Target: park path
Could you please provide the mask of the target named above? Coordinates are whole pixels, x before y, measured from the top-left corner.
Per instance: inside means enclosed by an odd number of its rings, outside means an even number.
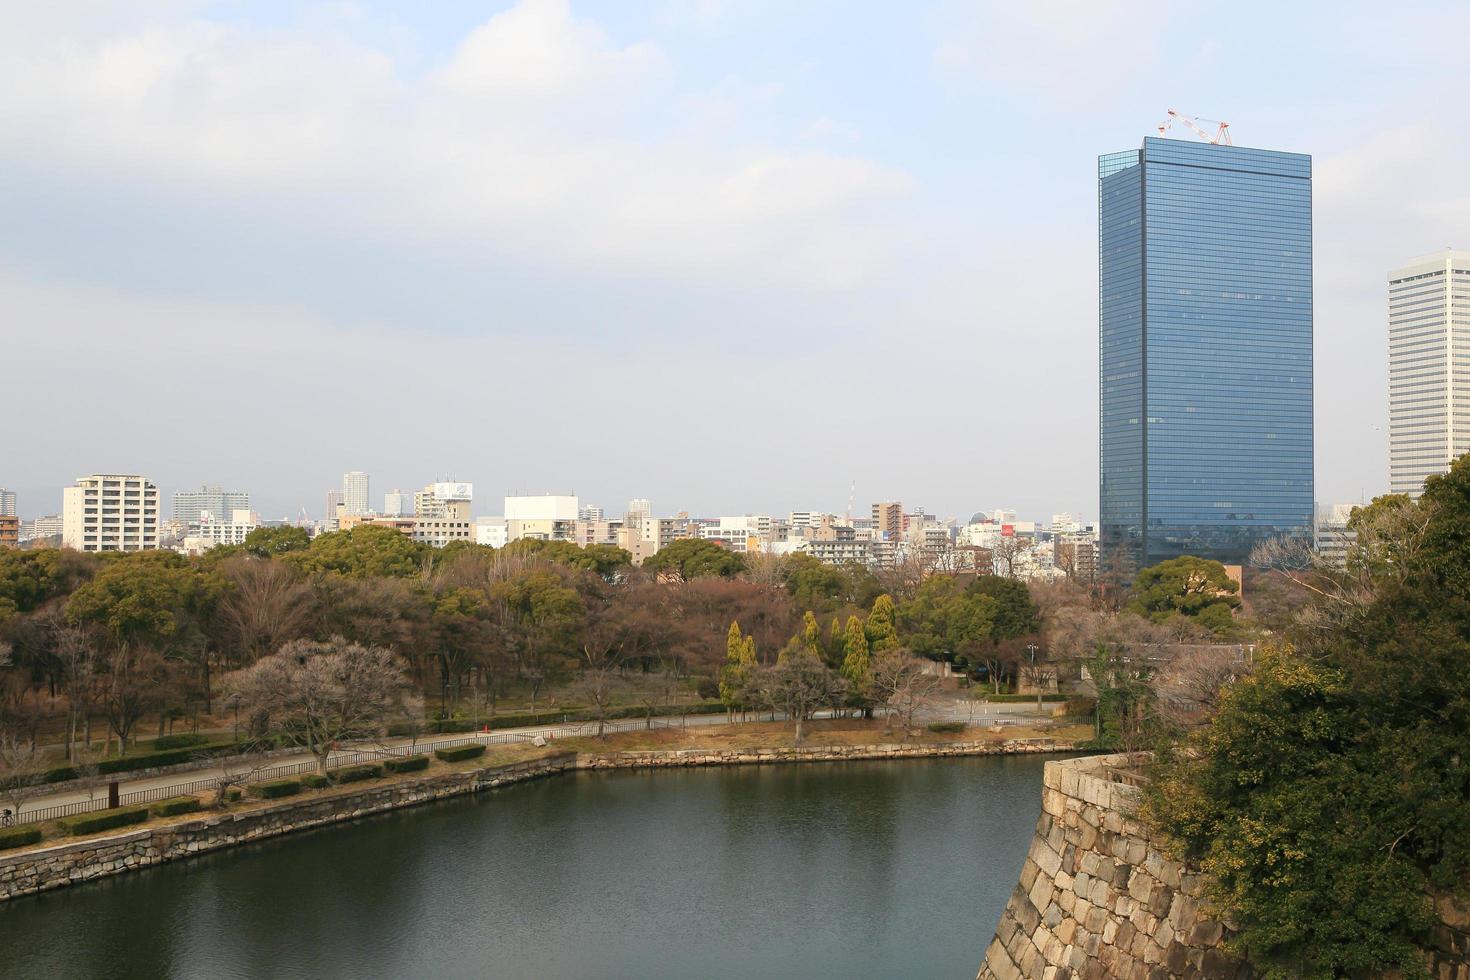
[[[489,743],[523,742],[531,745],[538,736],[546,740],[595,734],[597,722],[573,723],[496,729],[488,733],[464,733],[371,740],[347,744],[329,760],[329,765],[343,757],[350,758],[377,751],[385,755],[399,755],[420,749],[427,752],[447,743],[466,744],[474,740]],[[979,726],[995,723],[1014,724],[1037,717],[1034,704],[994,704],[958,701],[946,703],[928,714],[931,719],[960,720]],[[238,773],[239,766],[205,763],[195,768],[174,770],[168,773],[132,778],[123,775],[119,780],[119,795],[162,790],[220,778],[230,769]],[[105,777],[90,789],[73,787],[27,799],[20,809],[21,818],[32,811],[107,799],[108,789]],[[652,727],[702,727],[728,724],[730,720],[723,714],[653,717]],[[314,763],[314,756],[304,751],[272,756],[261,764],[272,769]],[[627,719],[607,722],[604,729],[610,732],[639,730],[649,726],[646,719]],[[831,717],[831,712],[819,712],[817,717]]]

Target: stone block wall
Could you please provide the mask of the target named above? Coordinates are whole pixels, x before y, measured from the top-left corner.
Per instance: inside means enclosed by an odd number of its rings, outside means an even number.
[[[1223,951],[1222,944],[1232,934],[1229,926],[1210,917],[1203,907],[1203,886],[1200,877],[1156,848],[1146,827],[1133,818],[1139,791],[1121,780],[1130,756],[1102,756],[1049,762],[1045,768],[1042,814],[1019,880],[978,973],[978,980],[1196,980],[1242,980],[1251,976],[1251,967]]]

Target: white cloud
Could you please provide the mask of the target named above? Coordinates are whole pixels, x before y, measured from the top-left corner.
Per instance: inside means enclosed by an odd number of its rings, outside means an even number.
[[[813,121],[806,129],[805,134],[808,139],[823,141],[839,141],[852,142],[861,139],[861,130],[856,124],[840,121],[827,116],[822,116]]]
[[[979,3],[949,3],[935,21],[942,35],[934,54],[935,67],[952,76],[977,79],[1009,89],[1029,89],[1064,107],[1079,108],[1100,103],[1152,67],[1168,13],[1166,0],[1136,0],[1120,5],[1092,0],[985,0]]]
[[[88,34],[72,25],[43,38],[0,40],[0,75],[9,93],[0,103],[0,160],[41,173],[75,173],[79,182],[142,186],[163,196],[202,193],[212,202],[235,199],[246,222],[263,209],[285,210],[314,233],[415,243],[464,254],[509,255],[563,270],[670,277],[694,275],[726,283],[763,281],[823,289],[861,281],[886,246],[870,212],[908,189],[905,175],[860,158],[763,143],[735,144],[715,129],[659,133],[637,114],[648,81],[662,70],[663,56],[652,43],[616,44],[593,22],[573,16],[565,0],[525,0],[470,32],[444,65],[421,75],[406,71],[391,55],[337,35],[255,30],[197,19]]]

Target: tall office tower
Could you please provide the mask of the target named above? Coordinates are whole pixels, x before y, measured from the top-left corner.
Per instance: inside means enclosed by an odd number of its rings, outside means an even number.
[[[352,471],[343,475],[343,508],[345,513],[349,515],[362,515],[370,512],[369,493],[369,474],[359,471]]]
[[[904,530],[903,511],[901,502],[881,502],[872,504],[871,511],[871,517],[875,525],[875,530],[888,536],[891,541],[900,538]]]
[[[398,489],[385,493],[383,515],[392,517],[407,516],[411,513],[413,495]]]
[[[1130,577],[1139,567],[1187,554],[1233,563],[1246,561],[1255,543],[1273,536],[1311,534],[1313,499],[1313,367],[1311,159],[1306,155],[1148,137],[1141,148],[1099,157],[1100,480],[1102,561],[1105,574]]]
[[[173,505],[173,518],[187,525],[200,524],[202,513],[208,512],[215,521],[230,521],[235,510],[250,510],[249,494],[241,491],[226,492],[220,486],[206,486],[196,490],[183,490],[175,491]]]
[[[62,545],[66,547],[89,552],[112,551],[134,551],[157,548],[159,525],[159,490],[153,483],[138,475],[96,474],[78,479],[75,486],[63,488]]]
[[[342,490],[329,490],[326,495],[326,501],[325,522],[328,528],[336,529],[338,519],[344,513],[344,495]]]
[[[1470,252],[1446,250],[1413,262],[1388,274],[1390,491],[1418,497],[1428,476],[1446,472],[1454,459],[1470,450]]]
[[[0,487],[0,516],[17,516],[17,498],[15,492]]]

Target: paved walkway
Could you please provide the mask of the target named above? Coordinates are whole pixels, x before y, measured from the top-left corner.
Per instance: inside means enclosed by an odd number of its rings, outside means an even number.
[[[352,743],[333,756],[333,760],[375,750],[389,750],[388,755],[421,749],[426,752],[441,744],[478,739],[488,744],[521,742],[530,745],[538,735],[546,740],[595,734],[597,722],[578,722],[565,724],[499,729],[486,733],[457,733],[410,738],[406,737]],[[1036,718],[1035,703],[987,704],[959,701],[938,705],[925,719],[962,720],[980,727],[1000,723],[1013,725]],[[229,771],[238,773],[241,767],[206,763],[196,768],[176,770],[158,775],[130,778],[123,774],[119,781],[119,795],[187,786],[198,781],[218,779]],[[21,816],[36,809],[56,807],[107,798],[108,788],[105,776],[92,789],[70,788],[31,798],[20,809]],[[652,727],[695,727],[729,724],[727,716],[722,713],[684,716],[655,716]],[[262,767],[273,768],[312,763],[316,757],[305,751],[278,755],[260,761]],[[605,723],[606,731],[635,731],[649,726],[645,719],[622,719]],[[831,717],[831,712],[820,712],[817,717]],[[763,713],[755,721],[769,717]]]

